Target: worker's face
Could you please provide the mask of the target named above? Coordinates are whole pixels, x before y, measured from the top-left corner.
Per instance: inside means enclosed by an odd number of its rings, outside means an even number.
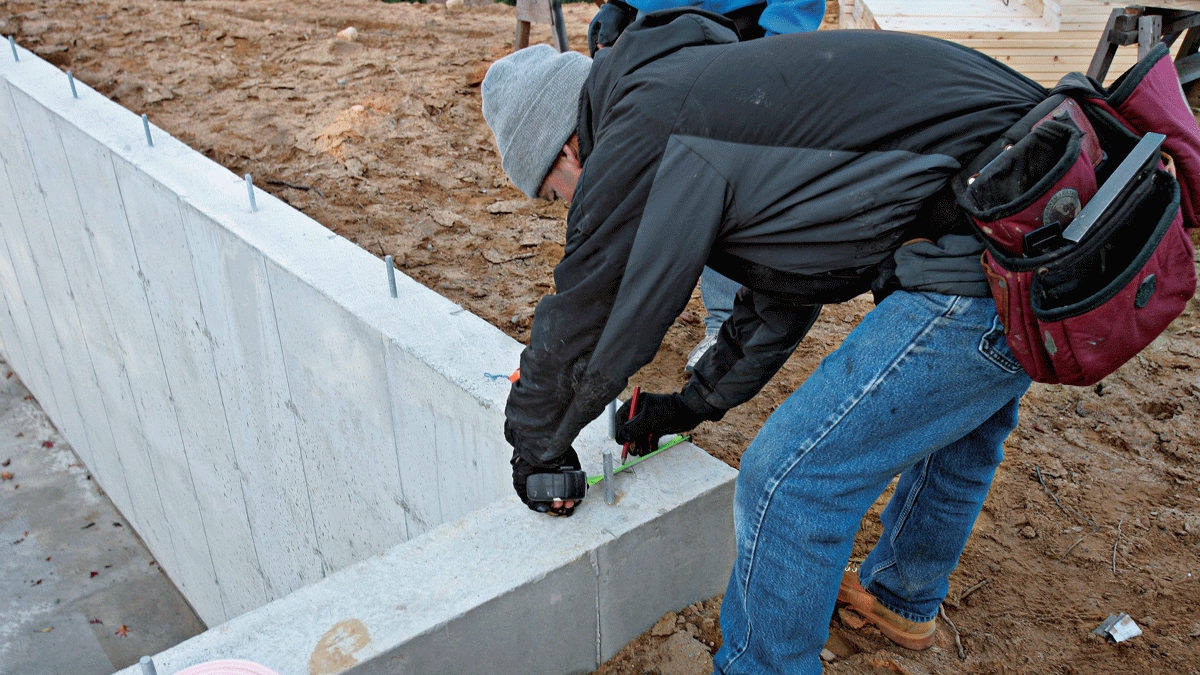
[[[581,172],[581,166],[578,156],[578,142],[577,137],[573,135],[563,147],[543,182],[538,192],[538,196],[552,201],[557,198],[563,199],[569,204],[572,200],[574,191]]]

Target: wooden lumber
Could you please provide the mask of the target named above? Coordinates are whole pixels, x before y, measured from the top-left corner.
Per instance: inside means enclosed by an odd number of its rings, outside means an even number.
[[[1123,8],[1126,4],[1090,0],[1010,0],[1007,6],[1000,0],[841,0],[841,28],[883,29],[925,34],[959,43],[988,54],[1049,88],[1068,72],[1087,70],[1109,16],[1114,8]],[[1110,71],[1113,78],[1137,61],[1137,47],[1126,47],[1118,50]]]

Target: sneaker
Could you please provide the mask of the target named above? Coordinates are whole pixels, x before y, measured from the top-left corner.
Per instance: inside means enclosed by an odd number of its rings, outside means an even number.
[[[933,645],[937,628],[936,619],[924,622],[914,622],[904,618],[885,607],[860,585],[856,570],[847,569],[844,573],[838,592],[837,601],[838,605],[847,605],[857,613],[868,623],[872,624],[886,637],[901,647],[916,651],[925,650]]]
[[[684,371],[689,374],[693,372],[697,363],[700,359],[715,343],[717,338],[717,334],[706,334],[702,340],[692,349],[688,356]]]

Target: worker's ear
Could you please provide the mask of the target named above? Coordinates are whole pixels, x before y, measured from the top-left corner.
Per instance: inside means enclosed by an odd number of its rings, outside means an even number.
[[[576,136],[572,136],[563,147],[550,169],[539,190],[539,196],[552,200],[557,197],[570,203],[581,172],[581,164],[579,160]]]
[[[564,145],[563,148],[563,152],[567,157],[567,159],[573,163],[575,167],[581,168],[581,162],[579,158],[578,143],[578,135],[572,135]]]

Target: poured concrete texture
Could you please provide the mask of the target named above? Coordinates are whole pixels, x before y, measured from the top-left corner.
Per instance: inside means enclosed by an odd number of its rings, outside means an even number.
[[[24,60],[0,64],[0,204],[0,284],[6,303],[0,334],[19,373],[207,623],[220,623],[508,494],[506,450],[499,432],[508,383],[483,375],[514,370],[521,345],[457,306],[400,274],[398,298],[390,298],[382,262],[265,193],[256,194],[257,211],[251,211],[245,182],[155,128],[148,146],[140,119],[80,84],[74,100],[63,73],[27,53]]]
[[[398,298],[390,298],[382,262],[262,191],[252,209],[245,182],[154,127],[148,144],[141,119],[80,84],[74,99],[64,74],[23,49],[19,61],[0,59],[0,338],[12,365],[210,630],[162,658],[182,666],[206,656],[263,659],[281,672],[339,672],[357,662],[369,669],[453,661],[447,672],[571,672],[591,669],[666,612],[722,590],[734,555],[730,510],[735,471],[691,446],[683,445],[618,479],[626,497],[614,508],[591,499],[574,519],[559,521],[532,514],[512,496],[502,411],[521,345],[463,309],[398,273]],[[586,470],[599,473],[604,426],[594,422],[575,444]],[[298,653],[318,665],[295,665]]]

